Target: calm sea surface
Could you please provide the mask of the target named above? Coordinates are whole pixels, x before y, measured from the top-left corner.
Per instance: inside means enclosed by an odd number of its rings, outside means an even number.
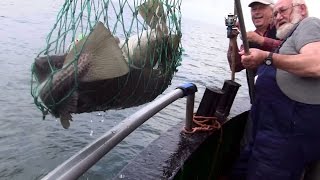
[[[42,120],[42,114],[33,103],[33,99],[30,93],[30,85],[31,73],[30,68],[34,58],[45,45],[45,39],[55,21],[56,16],[64,0],[0,0],[0,114],[0,179],[7,179],[28,180],[39,179],[81,149],[143,106],[119,110],[113,110],[102,112],[87,113],[76,115],[70,129],[66,130],[61,127],[60,122],[48,115],[46,120]],[[172,85],[166,90],[164,94],[174,89],[179,85],[186,82],[194,82],[198,87],[199,91],[196,95],[196,101],[195,108],[197,108],[200,101],[206,85],[211,86],[222,87],[223,81],[230,78],[230,73],[226,58],[226,52],[228,45],[225,28],[223,22],[219,25],[212,25],[182,17],[182,28],[183,36],[182,43],[184,50],[182,63],[172,81]],[[171,127],[184,119],[185,105],[185,99],[181,99],[169,106],[140,127],[86,173],[81,179],[109,179],[118,173],[121,168],[129,162],[150,143]],[[233,109],[239,112],[249,107],[246,80],[243,72],[236,75],[236,81],[242,85],[239,92]]]

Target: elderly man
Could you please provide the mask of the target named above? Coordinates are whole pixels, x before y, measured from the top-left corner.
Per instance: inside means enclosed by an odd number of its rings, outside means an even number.
[[[273,0],[253,0],[248,5],[251,9],[251,18],[253,23],[257,30],[247,32],[247,38],[249,43],[249,47],[256,48],[264,50],[271,51],[278,47],[282,41],[276,40],[276,30],[273,21],[273,7],[274,3]],[[236,48],[236,52],[239,52],[238,46],[230,41],[229,46],[227,57],[231,67],[231,54],[235,52],[232,50]],[[236,59],[236,71],[238,72],[244,69],[241,63],[241,59],[239,54],[237,53],[235,57]],[[238,34],[238,30],[233,32],[235,38]]]
[[[278,0],[274,8],[274,15],[277,32],[277,37],[284,40],[283,44],[280,47],[275,53],[252,48],[249,55],[240,52],[242,65],[246,68],[258,68],[256,86],[256,98],[251,111],[253,120],[256,124],[257,130],[253,144],[252,151],[248,166],[248,174],[247,179],[252,180],[272,179],[273,180],[299,180],[306,164],[320,159],[320,94],[320,19],[308,17],[308,12],[304,0]]]
[[[249,42],[249,48],[256,48],[268,51],[272,51],[276,49],[281,43],[281,41],[276,39],[276,29],[274,25],[273,18],[273,8],[274,4],[273,0],[253,0],[249,3],[248,7],[250,7],[251,13],[251,18],[256,30],[247,32],[247,38]],[[241,153],[240,158],[236,164],[233,172],[237,180],[241,176],[245,176],[246,173],[245,168],[247,164],[249,156],[251,152],[251,146],[247,146]],[[236,49],[235,61],[236,63],[235,67],[235,71],[238,72],[244,69],[241,63],[241,58],[239,54],[239,50],[235,40],[231,39],[230,42],[228,52],[228,60],[231,68],[231,63],[232,59],[233,49]],[[252,144],[252,138],[255,134],[255,126],[249,116],[245,130],[244,136],[242,141],[242,145],[245,145],[249,143]],[[238,34],[237,32],[234,32],[234,36]],[[249,92],[250,95],[253,95],[252,92]],[[249,78],[255,78],[253,77],[248,77]],[[243,46],[240,47],[243,49]],[[250,98],[253,99],[253,97]]]
[[[274,3],[273,0],[252,0],[248,5],[251,9],[251,18],[253,23],[257,30],[247,32],[247,39],[249,43],[249,48],[256,48],[269,51],[273,51],[277,47],[280,45],[281,41],[276,39],[276,30],[273,21],[273,7]],[[233,31],[230,41],[227,56],[230,67],[232,71],[238,72],[244,69],[243,65],[241,63],[241,59],[238,53],[239,51],[236,39],[237,34],[238,36],[238,31]],[[249,81],[253,81],[254,77],[253,75],[251,78],[247,72],[247,76],[249,88],[250,101],[254,100],[254,93],[252,88],[249,84]],[[234,65],[232,62],[232,54],[234,57]],[[243,46],[240,47],[243,49]]]

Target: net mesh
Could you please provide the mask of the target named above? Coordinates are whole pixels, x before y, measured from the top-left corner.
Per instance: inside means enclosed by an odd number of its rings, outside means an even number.
[[[180,43],[181,35],[181,15],[180,10],[181,0],[121,0],[117,1],[109,0],[66,0],[61,9],[57,15],[56,22],[46,38],[46,45],[36,58],[32,66],[31,92],[35,104],[42,112],[44,116],[50,113],[56,117],[60,117],[69,113],[78,113],[130,107],[142,104],[151,101],[160,94],[169,86],[174,73],[180,64],[182,48]]]

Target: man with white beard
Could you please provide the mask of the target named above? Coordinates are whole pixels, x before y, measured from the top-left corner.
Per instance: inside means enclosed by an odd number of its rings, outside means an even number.
[[[274,8],[274,15],[277,32],[277,37],[284,40],[276,52],[270,52],[257,49],[251,48],[249,54],[245,54],[244,51],[240,51],[242,65],[246,68],[258,68],[257,74],[258,76],[255,87],[255,100],[251,108],[252,119],[255,123],[256,133],[254,140],[250,159],[248,165],[247,180],[262,180],[266,179],[275,180],[299,180],[306,165],[315,161],[320,160],[320,72],[320,20],[312,17],[308,17],[307,7],[304,0],[278,0]]]

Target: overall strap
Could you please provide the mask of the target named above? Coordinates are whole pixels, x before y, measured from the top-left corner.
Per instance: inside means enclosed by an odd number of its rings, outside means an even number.
[[[274,50],[275,53],[279,53],[280,48],[281,48],[285,41],[291,36],[298,26],[300,22],[298,22],[298,24],[297,22],[286,36],[281,43],[277,48],[277,49]]]

